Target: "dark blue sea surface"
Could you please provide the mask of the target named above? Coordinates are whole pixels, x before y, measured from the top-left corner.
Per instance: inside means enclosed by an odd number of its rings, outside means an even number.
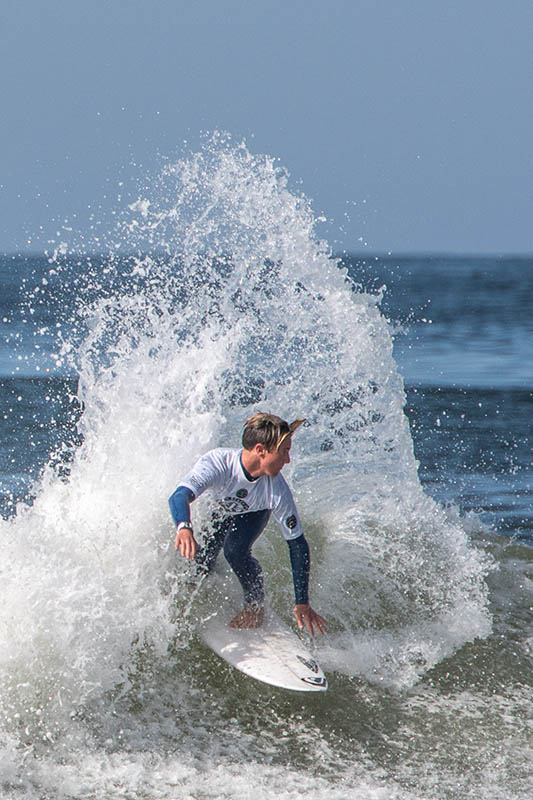
[[[394,258],[389,256],[369,259],[346,258],[350,273],[366,290],[383,292],[382,311],[397,328],[394,353],[405,381],[407,397],[406,412],[410,421],[416,456],[420,462],[420,477],[428,492],[445,504],[454,503],[463,512],[475,512],[493,529],[529,539],[533,528],[533,279],[533,259],[526,257],[498,257],[424,256]]]
[[[533,259],[529,257],[463,257],[455,256],[378,257],[367,259],[345,258],[351,273],[365,288],[375,291],[384,286],[382,309],[390,319],[404,325],[404,334],[396,337],[396,355],[407,385],[464,388],[515,388],[532,389],[533,382]]]

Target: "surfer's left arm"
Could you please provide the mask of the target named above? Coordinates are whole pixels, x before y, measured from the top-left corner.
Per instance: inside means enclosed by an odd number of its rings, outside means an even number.
[[[320,633],[324,633],[326,626],[325,620],[313,610],[309,603],[308,590],[310,567],[310,553],[308,543],[303,533],[298,538],[286,540],[289,548],[294,585],[295,597],[295,604],[293,612],[300,630],[306,629],[312,637],[316,628]]]

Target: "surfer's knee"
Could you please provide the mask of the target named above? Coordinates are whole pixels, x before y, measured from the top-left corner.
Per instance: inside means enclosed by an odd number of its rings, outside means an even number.
[[[250,561],[256,561],[252,559],[249,546],[240,539],[230,534],[226,538],[224,545],[224,555],[227,561],[237,574],[248,571]]]
[[[263,575],[261,567],[258,561],[251,556],[249,549],[243,549],[238,541],[235,541],[228,537],[224,546],[224,555],[226,559],[238,578],[244,593],[245,603],[249,605],[258,607],[263,605],[264,600]]]

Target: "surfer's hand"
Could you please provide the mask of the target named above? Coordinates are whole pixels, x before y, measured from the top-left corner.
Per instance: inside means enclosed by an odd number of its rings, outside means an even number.
[[[326,623],[324,619],[313,610],[309,604],[298,604],[293,607],[293,612],[300,630],[306,629],[311,636],[314,636],[315,628],[319,633],[324,633],[326,628]]]
[[[190,559],[194,559],[198,546],[191,529],[183,528],[176,534],[175,541],[175,549],[179,551],[181,556]]]

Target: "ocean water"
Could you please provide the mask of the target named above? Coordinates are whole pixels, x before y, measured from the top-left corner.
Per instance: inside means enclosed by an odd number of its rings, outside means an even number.
[[[532,796],[533,687],[532,340],[533,258],[335,255],[319,237],[311,202],[296,193],[275,159],[256,155],[222,137],[212,137],[200,151],[169,162],[118,211],[116,224],[98,244],[61,229],[48,254],[4,257],[0,260],[2,345],[0,360],[0,470],[3,603],[0,612],[0,796],[8,798],[349,798],[411,800],[528,798]],[[311,602],[329,622],[328,633],[313,645],[331,683],[325,695],[304,697],[255,683],[225,666],[196,636],[200,613],[183,566],[172,553],[167,497],[193,460],[211,446],[236,444],[243,420],[256,407],[309,420],[296,436],[288,472],[313,554]],[[290,621],[291,583],[286,545],[273,525],[256,544],[274,608]],[[193,510],[198,521],[208,512],[201,499]]]

